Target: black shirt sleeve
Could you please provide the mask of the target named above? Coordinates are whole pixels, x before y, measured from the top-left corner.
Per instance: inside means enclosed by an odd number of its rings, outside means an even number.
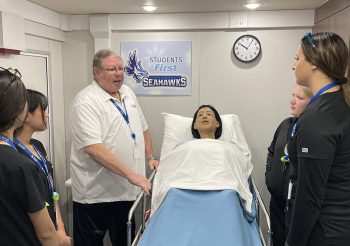
[[[296,118],[294,117],[289,117],[282,121],[278,127],[275,133],[272,141],[268,149],[266,164],[265,179],[267,187],[269,191],[275,198],[281,199],[287,197],[287,191],[289,175],[289,163],[281,161],[281,157],[285,155],[285,148],[290,134],[290,130]]]
[[[40,170],[32,164],[30,160],[25,159],[20,161],[25,162],[17,168],[14,173],[12,173],[10,178],[12,193],[15,198],[21,205],[27,213],[32,213],[37,212],[41,210],[45,207],[45,190],[42,184],[41,179],[39,175]]]
[[[273,140],[268,148],[267,159],[266,161],[266,165],[265,178],[267,175],[271,170],[273,165],[275,148],[276,142],[279,135],[282,127],[285,123],[284,123],[285,121],[286,120],[282,121],[276,130],[274,134]]]

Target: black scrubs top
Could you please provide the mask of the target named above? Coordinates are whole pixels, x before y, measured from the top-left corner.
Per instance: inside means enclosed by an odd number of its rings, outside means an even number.
[[[265,173],[266,185],[273,198],[277,201],[283,206],[282,211],[284,208],[287,197],[288,186],[289,180],[289,162],[284,163],[281,161],[281,157],[286,155],[284,150],[290,135],[291,129],[293,125],[296,120],[296,117],[289,117],[281,122],[277,129],[275,133],[272,141],[268,149],[268,152],[266,164],[266,171]]]
[[[42,182],[43,186],[45,189],[45,194],[46,206],[48,210],[51,220],[57,229],[56,212],[52,195],[50,191],[48,181],[45,172],[39,168],[40,170],[39,175],[40,173],[40,179]],[[35,146],[35,147],[46,160],[46,164],[49,172],[52,178],[53,178],[53,168],[52,164],[48,159],[46,151],[42,143],[39,141],[35,139],[30,139],[30,143]],[[37,166],[37,164],[31,158],[27,153],[18,146],[16,146],[19,153],[20,153],[27,157],[32,161],[33,165]],[[40,158],[39,161],[41,162]]]
[[[35,213],[45,208],[45,195],[44,188],[40,179],[40,174],[41,170],[34,165],[30,160],[17,152],[11,146],[0,144],[0,245],[8,246],[12,245],[21,246],[41,246],[33,225],[28,213]]]
[[[323,229],[325,238],[346,238],[350,237],[350,108],[346,103],[343,95],[341,91],[326,93],[317,98],[299,117],[295,134],[290,139],[288,146],[290,161],[292,165],[293,195],[292,216],[289,233],[287,241],[291,246],[295,245],[300,246],[307,245],[314,226],[318,222]]]

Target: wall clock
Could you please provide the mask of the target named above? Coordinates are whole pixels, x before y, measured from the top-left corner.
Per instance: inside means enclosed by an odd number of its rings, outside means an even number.
[[[238,38],[235,42],[233,46],[233,53],[234,55],[239,61],[247,63],[254,61],[260,55],[261,51],[261,46],[260,42],[258,38],[252,35],[243,35]]]

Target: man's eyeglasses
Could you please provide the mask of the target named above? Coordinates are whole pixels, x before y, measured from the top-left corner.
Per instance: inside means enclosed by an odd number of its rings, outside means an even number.
[[[112,68],[100,68],[103,70],[109,73],[113,74],[117,72],[124,72],[125,68],[123,67],[117,67],[119,68],[115,67],[110,67]]]
[[[313,48],[316,48],[316,46],[312,36],[311,32],[308,32],[303,36],[302,41],[303,41],[307,40],[309,42]]]
[[[1,67],[0,66],[0,70],[7,72],[11,74],[11,77],[10,82],[12,82],[17,79],[20,79],[22,76],[20,72],[18,70],[11,67],[7,68],[8,69]]]

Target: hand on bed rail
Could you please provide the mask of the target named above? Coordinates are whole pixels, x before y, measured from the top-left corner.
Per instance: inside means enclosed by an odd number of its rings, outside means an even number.
[[[159,163],[159,161],[155,159],[150,159],[148,162],[149,167],[151,171],[156,170],[157,170]]]
[[[139,175],[136,173],[131,173],[127,178],[130,183],[139,187],[147,194],[149,194],[151,189],[151,183],[146,177]]]

